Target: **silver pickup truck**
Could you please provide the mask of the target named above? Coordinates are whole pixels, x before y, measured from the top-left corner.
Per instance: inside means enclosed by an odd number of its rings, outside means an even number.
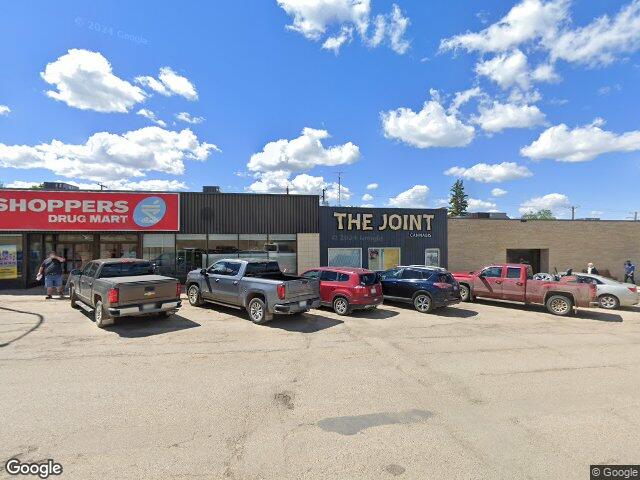
[[[154,265],[147,261],[135,259],[121,258],[95,260],[87,263],[82,270],[76,269],[71,272],[67,282],[72,307],[81,307],[93,311],[94,319],[97,326],[101,328],[114,323],[114,317],[162,314],[168,316],[176,312],[181,305],[181,285],[176,279],[154,274]]]
[[[266,260],[252,260],[224,259],[216,262],[207,269],[194,270],[188,273],[186,284],[187,297],[191,305],[200,307],[205,301],[237,308],[245,308],[254,323],[264,323],[272,319],[274,314],[290,314],[304,312],[320,306],[319,281],[287,275],[281,272],[277,262]]]

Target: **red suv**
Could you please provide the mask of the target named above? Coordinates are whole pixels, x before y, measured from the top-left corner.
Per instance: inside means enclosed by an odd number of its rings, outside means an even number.
[[[339,267],[322,267],[306,271],[302,274],[303,278],[320,279],[320,290],[321,304],[325,306],[331,306],[338,315],[348,315],[355,309],[375,308],[383,302],[382,289],[379,275],[372,271],[361,268]]]

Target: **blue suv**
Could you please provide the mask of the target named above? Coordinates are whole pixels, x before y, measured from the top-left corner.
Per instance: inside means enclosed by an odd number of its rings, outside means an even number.
[[[400,266],[380,273],[383,295],[385,300],[412,303],[415,309],[423,313],[428,313],[438,308],[461,302],[460,288],[458,283],[449,272],[442,268],[421,266]]]

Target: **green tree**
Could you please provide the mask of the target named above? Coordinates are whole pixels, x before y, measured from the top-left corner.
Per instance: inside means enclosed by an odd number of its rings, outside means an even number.
[[[522,219],[533,220],[554,220],[555,218],[552,211],[548,209],[542,209],[536,212],[529,212],[522,215]]]
[[[468,195],[465,194],[463,181],[460,179],[456,180],[451,189],[451,194],[449,202],[450,205],[448,211],[449,216],[459,216],[464,214],[467,212],[468,204],[468,200],[467,202]]]

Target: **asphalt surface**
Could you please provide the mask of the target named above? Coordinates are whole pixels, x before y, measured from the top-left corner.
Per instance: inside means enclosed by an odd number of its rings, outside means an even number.
[[[640,309],[615,312],[588,309],[571,318],[555,318],[541,309],[489,303],[460,304],[428,316],[399,305],[386,305],[376,311],[341,317],[325,310],[277,320],[265,326],[254,326],[242,312],[215,307],[193,308],[187,305],[172,319],[126,319],[102,331],[83,312],[71,309],[69,303],[26,294],[0,296],[0,460],[16,457],[26,462],[52,458],[64,467],[62,479],[351,479],[394,478],[423,479],[588,479],[590,463],[640,463]]]

